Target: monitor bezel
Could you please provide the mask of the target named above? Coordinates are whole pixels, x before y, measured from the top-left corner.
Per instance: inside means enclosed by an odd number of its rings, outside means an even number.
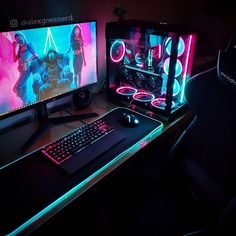
[[[82,86],[66,92],[61,94],[56,95],[53,97],[48,98],[44,100],[38,101],[22,107],[16,109],[2,114],[0,114],[0,121],[9,118],[18,114],[23,113],[29,110],[33,110],[41,105],[46,105],[51,102],[55,101],[64,97],[67,97],[72,94],[92,87],[99,83],[98,74],[98,37],[97,28],[98,28],[96,19],[89,19],[87,20],[81,20],[71,21],[66,23],[60,24],[53,24],[36,27],[33,27],[17,28],[17,30],[11,31],[13,30],[5,31],[1,31],[0,33],[15,32],[23,30],[38,29],[50,27],[61,26],[71,25],[75,24],[90,23],[95,23],[95,27],[96,31],[95,34],[96,40],[96,81]]]

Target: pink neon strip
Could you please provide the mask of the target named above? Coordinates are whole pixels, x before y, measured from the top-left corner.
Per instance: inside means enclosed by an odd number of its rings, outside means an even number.
[[[193,36],[191,35],[190,34],[189,39],[188,49],[187,52],[186,61],[183,77],[182,92],[180,100],[181,104],[183,101],[184,94],[186,82],[187,72],[189,60],[190,52],[191,45],[192,39]]]
[[[159,59],[161,58],[162,48],[160,43],[158,48],[159,48],[158,60]]]

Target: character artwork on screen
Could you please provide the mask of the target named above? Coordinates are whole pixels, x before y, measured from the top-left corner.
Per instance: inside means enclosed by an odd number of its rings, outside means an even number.
[[[79,88],[83,86],[97,82],[96,45],[96,26],[95,22],[84,22],[84,23],[47,27],[0,33],[0,113],[2,114],[10,112],[35,103],[43,101]]]

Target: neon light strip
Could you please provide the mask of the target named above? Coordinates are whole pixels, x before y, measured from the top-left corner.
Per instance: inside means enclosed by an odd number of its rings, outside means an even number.
[[[188,62],[189,64],[190,51],[192,39],[192,35],[190,35],[189,38],[189,42],[187,52],[186,61],[185,68],[183,76],[182,89],[182,91],[180,99],[180,103],[183,103],[184,96],[185,90],[185,88],[187,76]]]
[[[110,49],[110,58],[111,58],[113,62],[117,62],[121,61],[125,54],[125,45],[123,41],[116,40],[112,45]],[[112,55],[112,51],[115,44],[118,43],[118,42],[122,44],[124,50],[123,51],[122,55],[119,59],[115,60]]]
[[[158,137],[162,133],[163,123],[159,122],[162,124],[155,129],[147,135],[142,139],[126,150],[117,156],[111,161],[101,168],[95,172],[83,181],[77,185],[65,194],[59,198],[47,207],[31,218],[8,235],[9,236],[14,236],[21,233],[22,234],[31,232],[56,213],[58,212],[71,202],[74,200],[104,177],[114,170],[124,162],[127,160],[146,145]],[[141,113],[135,112],[145,117],[147,117]],[[150,117],[148,118],[157,121]],[[119,109],[116,108],[112,110]]]
[[[162,52],[162,48],[161,44],[159,44],[158,51],[158,59],[162,58],[161,57]]]

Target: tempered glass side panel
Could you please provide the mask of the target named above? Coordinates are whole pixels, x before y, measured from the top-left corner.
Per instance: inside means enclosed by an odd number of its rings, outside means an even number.
[[[128,28],[123,28],[124,32],[120,29],[121,35],[116,32],[115,37],[109,37],[107,40],[108,46],[108,71],[109,89],[118,99],[127,101],[134,104],[155,112],[170,113],[176,110],[185,104],[184,93],[186,83],[190,75],[193,59],[193,54],[195,42],[195,35],[189,34],[179,36],[177,33],[169,32],[162,32],[155,29],[150,29],[138,27],[132,27]],[[172,52],[177,50],[177,56]],[[171,90],[171,96],[167,96]],[[169,101],[169,107],[166,105]],[[114,36],[114,34],[109,35]],[[172,44],[172,42],[177,42]]]
[[[127,33],[125,38],[113,38],[109,39],[109,72],[110,70],[109,79],[109,88],[114,91],[115,94],[121,98],[149,109],[153,108],[165,109],[166,86],[168,77],[163,68],[166,52],[165,48],[169,36],[167,35],[156,34],[154,30],[144,30],[137,28],[131,28]]]
[[[185,35],[181,35],[179,38],[177,50],[177,57],[175,69],[175,77],[173,87],[173,102],[174,106],[172,110],[172,112],[184,105],[186,103],[184,93],[185,95],[185,86],[191,75],[192,67],[193,63],[194,53],[196,41],[196,35],[194,34],[187,34]],[[169,51],[168,47],[167,46],[167,51]]]

